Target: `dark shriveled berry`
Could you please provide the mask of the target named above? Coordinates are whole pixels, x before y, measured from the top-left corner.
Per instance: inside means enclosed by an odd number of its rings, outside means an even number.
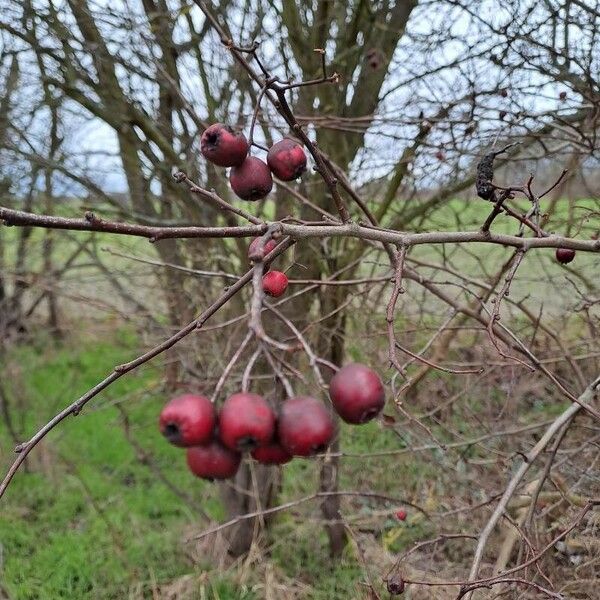
[[[476,187],[478,196],[486,200],[492,200],[494,193],[494,188],[492,184],[494,173],[493,163],[496,156],[496,152],[492,152],[485,154],[477,166]]]
[[[404,592],[405,588],[405,583],[400,575],[394,575],[387,580],[387,588],[388,592],[392,595],[400,595]]]
[[[495,195],[494,186],[491,184],[494,176],[494,161],[497,156],[504,153],[510,148],[518,144],[518,142],[507,145],[499,151],[494,151],[486,153],[478,164],[476,171],[476,180],[475,185],[478,196],[486,200],[494,201]]]

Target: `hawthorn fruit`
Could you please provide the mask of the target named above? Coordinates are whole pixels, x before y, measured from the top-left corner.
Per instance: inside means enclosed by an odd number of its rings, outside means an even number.
[[[399,595],[403,594],[405,588],[405,584],[403,578],[399,575],[394,575],[387,580],[387,590],[391,596]]]
[[[229,127],[221,123],[216,123],[207,128],[202,135],[201,140],[201,152],[205,158],[214,164],[224,167],[234,167],[242,164],[246,158],[249,147],[248,143],[243,133],[235,131]]]
[[[273,270],[264,275],[263,280],[263,287],[265,294],[266,294],[272,297],[279,297],[284,294],[288,286],[288,277],[282,272]]]
[[[293,140],[285,138],[276,143],[269,149],[267,157],[267,162],[270,169],[277,178],[283,181],[291,181],[297,179],[306,170],[307,158],[302,146]]]
[[[205,444],[211,440],[216,421],[216,417],[214,407],[210,400],[202,396],[190,394],[185,394],[169,401],[162,410],[159,417],[159,427],[162,434],[171,444],[181,447],[185,447]]]
[[[401,521],[405,521],[407,517],[407,512],[403,509],[399,509],[395,514],[396,518]]]
[[[250,260],[262,259],[273,250],[277,246],[277,242],[275,240],[271,239],[264,244],[262,252],[259,253],[258,249],[260,242],[261,237],[258,237],[253,239],[248,248],[248,256]]]
[[[251,450],[270,443],[274,435],[276,419],[273,411],[265,399],[257,394],[242,392],[231,396],[224,402],[219,415],[219,436],[224,445],[232,450],[241,451]]]
[[[259,447],[252,451],[251,456],[260,463],[270,465],[284,464],[290,461],[293,457],[278,441],[274,441],[266,446]]]
[[[256,201],[266,197],[272,189],[273,183],[271,172],[266,163],[259,158],[250,156],[243,161],[240,165],[232,168],[230,174],[230,183],[233,190],[238,197],[244,200],[251,201]]]
[[[209,480],[220,479],[218,480],[232,478],[236,473],[239,467],[241,460],[241,454],[231,450],[222,445],[218,440],[213,439],[208,445],[194,446],[187,448],[186,457],[188,467],[192,473],[198,477]]]
[[[324,404],[315,398],[304,396],[298,396],[285,401],[282,405],[278,423],[278,432],[281,445],[291,454],[295,456],[310,456],[324,451],[330,443],[334,435],[335,427],[332,417]]]
[[[384,407],[385,401],[385,394],[382,382],[378,374],[367,366],[359,363],[350,363],[338,371],[330,381],[329,394],[335,410],[344,421],[351,424],[363,424],[376,417]]]

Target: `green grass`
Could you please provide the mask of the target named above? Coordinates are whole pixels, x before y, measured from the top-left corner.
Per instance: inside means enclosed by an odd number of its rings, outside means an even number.
[[[119,424],[120,416],[111,403],[125,401],[136,429],[136,437],[148,451],[159,452],[158,459],[163,465],[170,464],[169,475],[174,484],[183,487],[201,487],[202,483],[189,480],[177,451],[161,443],[154,426],[157,411],[162,399],[153,395],[157,375],[149,368],[137,375],[124,377],[100,396],[98,402],[80,415],[61,424],[33,454],[30,472],[20,471],[7,491],[0,516],[0,537],[4,550],[2,579],[12,599],[57,598],[120,598],[133,582],[171,579],[187,572],[185,560],[177,544],[182,523],[191,517],[189,509],[138,461]],[[14,406],[18,401],[25,404],[23,431],[29,433],[47,419],[54,410],[70,402],[108,373],[115,363],[131,357],[137,340],[129,332],[120,332],[112,343],[89,339],[83,348],[66,347],[44,353],[35,348],[20,348],[10,357],[11,363],[21,365],[23,376],[11,394]],[[3,467],[7,467],[12,443],[2,428]],[[49,464],[38,464],[40,454],[47,456]]]

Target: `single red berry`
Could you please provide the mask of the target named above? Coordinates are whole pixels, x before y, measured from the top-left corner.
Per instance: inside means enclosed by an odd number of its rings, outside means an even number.
[[[565,91],[561,91],[559,95],[560,100],[562,101],[566,100],[567,96],[567,92]]]
[[[269,150],[267,157],[267,162],[270,169],[277,178],[284,181],[289,181],[299,178],[306,169],[307,158],[302,146],[293,140],[285,138],[274,144]]]
[[[288,462],[292,459],[292,455],[276,441],[274,441],[268,445],[256,448],[251,454],[254,459],[263,464],[271,465],[276,464],[284,464]]]
[[[278,433],[281,444],[288,452],[295,456],[307,456],[323,452],[332,440],[335,430],[333,419],[324,404],[315,398],[300,396],[285,401],[282,405],[278,423]]]
[[[214,407],[210,400],[204,397],[191,394],[187,394],[171,399],[161,411],[159,419],[159,427],[162,434],[174,445],[184,447],[204,444],[209,442],[212,436],[216,420]]]
[[[248,152],[249,147],[246,139],[243,133],[235,131],[229,127],[221,123],[216,123],[207,128],[202,135],[201,140],[201,151],[205,158],[216,165],[224,167],[230,167],[239,165],[243,163]]]
[[[403,509],[399,509],[395,514],[398,520],[403,521],[405,521],[407,517],[407,512]]]
[[[440,161],[446,160],[445,159],[445,153],[442,151],[437,151],[435,155],[436,159],[437,159]]]
[[[378,374],[367,366],[359,363],[351,363],[339,370],[330,381],[329,394],[333,405],[336,411],[345,422],[353,424],[362,424],[376,417],[384,407],[385,401],[385,394],[382,382]]]
[[[276,419],[273,411],[265,399],[256,394],[243,392],[232,395],[224,402],[219,415],[219,436],[224,445],[233,450],[243,451],[266,445],[270,443],[274,435]]]
[[[248,248],[248,256],[250,260],[262,259],[273,250],[277,245],[277,241],[271,239],[265,244],[264,244],[262,252],[259,253],[259,246],[261,238],[258,237],[253,239]]]
[[[563,264],[568,264],[574,260],[576,254],[575,250],[564,248],[557,248],[555,255],[557,261]]]
[[[506,89],[501,89],[500,91],[500,95],[505,98],[508,96],[508,90]]]
[[[282,272],[273,270],[263,276],[263,287],[265,294],[274,297],[279,297],[284,294],[288,286],[288,277]]]
[[[198,477],[209,480],[220,479],[227,479],[233,477],[236,473],[239,467],[241,459],[240,453],[231,450],[222,445],[218,440],[213,440],[209,444],[200,446],[194,446],[187,448],[186,456],[187,464],[191,472]]]
[[[238,197],[244,200],[251,201],[255,201],[266,197],[272,188],[273,182],[270,169],[265,162],[258,158],[250,156],[244,160],[242,164],[231,169],[230,176],[230,183],[233,190]]]

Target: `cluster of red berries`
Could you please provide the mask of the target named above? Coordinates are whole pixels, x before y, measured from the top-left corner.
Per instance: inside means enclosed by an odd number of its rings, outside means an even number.
[[[242,132],[237,132],[222,123],[216,123],[206,129],[201,138],[201,151],[204,157],[214,164],[223,167],[231,167],[229,179],[234,193],[243,200],[255,201],[266,197],[272,189],[273,183],[272,174],[282,181],[291,181],[298,178],[306,170],[307,158],[302,146],[293,140],[285,138],[276,143],[269,149],[266,162],[256,157],[248,156],[249,144]],[[263,288],[265,293],[273,297],[280,297],[288,287],[288,277],[280,271],[267,272],[263,279]],[[275,248],[276,243],[273,239],[266,243],[261,256],[257,256],[259,237],[250,244],[248,251],[251,260],[261,259]]]
[[[171,399],[162,410],[159,419],[160,431],[172,445],[187,448],[187,466],[196,476],[206,479],[226,479],[234,476],[240,464],[242,452],[250,451],[253,458],[261,463],[270,465],[287,463],[295,456],[307,457],[325,451],[335,434],[335,424],[330,412],[322,402],[312,397],[302,396],[291,398],[282,403],[277,414],[263,397],[249,392],[239,392],[226,399],[217,415],[213,402],[202,396],[188,394]],[[373,419],[383,409],[385,398],[383,385],[377,373],[362,364],[352,363],[339,370],[330,382],[329,392],[334,409],[346,423],[361,424]]]
[[[229,178],[232,189],[239,198],[249,201],[255,201],[266,197],[271,190],[273,185],[272,174],[282,181],[291,181],[298,178],[306,169],[307,160],[306,155],[300,144],[290,139],[285,138],[276,143],[269,149],[266,163],[257,157],[248,156],[249,145],[243,133],[235,131],[222,123],[216,123],[206,129],[201,138],[201,151],[205,158],[214,164],[223,167],[232,167]]]

